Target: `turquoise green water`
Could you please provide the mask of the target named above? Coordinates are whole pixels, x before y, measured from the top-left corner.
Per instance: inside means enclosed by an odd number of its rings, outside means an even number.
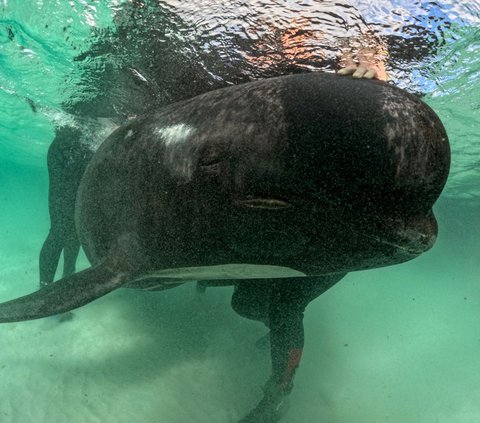
[[[430,26],[434,48],[427,56],[414,59],[392,54],[387,64],[395,82],[426,94],[425,99],[443,119],[452,143],[452,172],[446,188],[436,207],[440,228],[439,240],[431,251],[410,263],[351,275],[309,306],[306,315],[306,347],[284,422],[369,423],[373,422],[474,423],[480,421],[480,53],[480,3],[476,1],[439,3],[362,1],[353,3],[376,33],[405,34],[407,25]],[[261,324],[240,319],[229,307],[229,289],[210,290],[202,302],[195,297],[193,285],[162,293],[117,291],[77,311],[73,320],[62,325],[52,319],[0,325],[0,423],[126,422],[209,423],[235,422],[257,402],[269,371],[269,352],[256,350],[253,343],[265,332]],[[110,28],[114,28],[114,17],[121,8],[121,1],[0,0],[0,300],[6,300],[36,290],[38,282],[38,253],[48,230],[46,153],[53,136],[54,126],[72,120],[61,104],[85,94],[84,63],[74,59],[87,50]],[[289,15],[275,2],[243,4],[213,1],[167,2],[170,10],[180,12],[188,26],[194,24],[196,39],[235,30],[262,10],[279,26]],[[329,2],[304,2],[302,13],[316,16]],[[334,39],[321,40],[328,55],[335,55]],[[319,20],[312,29],[335,28],[335,21]],[[408,37],[397,39],[401,50]]]

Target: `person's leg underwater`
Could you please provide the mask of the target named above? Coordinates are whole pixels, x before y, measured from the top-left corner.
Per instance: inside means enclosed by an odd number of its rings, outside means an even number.
[[[80,245],[75,228],[74,215],[77,190],[86,167],[93,153],[88,147],[81,142],[81,131],[73,127],[64,126],[56,129],[56,135],[48,151],[49,193],[48,200],[51,226],[47,237],[42,247],[39,259],[40,281],[40,288],[53,282],[62,250],[64,255],[64,262],[63,277],[75,272],[75,265],[79,251]]]
[[[264,397],[259,403],[240,423],[268,422],[276,422],[281,418],[285,398],[292,390],[295,372],[299,365],[304,345],[304,332],[303,319],[306,306],[313,300],[343,278],[346,274],[335,274],[319,277],[306,277],[249,281],[238,284],[232,297],[232,307],[236,312],[244,317],[263,322],[270,328],[270,342],[272,369],[271,376],[264,388]]]

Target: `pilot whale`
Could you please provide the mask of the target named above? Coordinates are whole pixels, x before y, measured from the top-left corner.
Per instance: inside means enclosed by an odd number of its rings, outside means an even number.
[[[432,209],[446,182],[450,163],[449,143],[444,127],[432,109],[415,96],[382,82],[360,80],[323,73],[311,73],[272,78],[217,90],[159,109],[125,124],[108,137],[93,157],[82,179],[76,201],[76,229],[91,267],[67,277],[34,293],[0,304],[0,323],[40,318],[65,312],[84,305],[120,287],[159,289],[190,280],[216,280],[268,278],[310,277],[387,266],[411,260],[432,247],[437,234],[437,225]]]

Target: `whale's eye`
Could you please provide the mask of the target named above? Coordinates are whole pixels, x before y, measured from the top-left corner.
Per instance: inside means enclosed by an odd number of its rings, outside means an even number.
[[[291,204],[283,200],[271,198],[252,198],[254,199],[236,200],[235,199],[234,204],[239,207],[251,208],[254,209],[277,210],[283,210],[288,208],[292,206]]]
[[[213,157],[215,158],[210,158],[204,159],[199,161],[199,165],[201,168],[208,167],[206,168],[219,165],[222,161],[222,158],[218,157]]]

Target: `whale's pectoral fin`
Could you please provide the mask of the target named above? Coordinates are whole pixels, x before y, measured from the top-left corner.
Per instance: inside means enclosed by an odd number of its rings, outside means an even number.
[[[11,322],[35,319],[63,313],[82,306],[106,294],[119,287],[126,282],[126,274],[116,274],[104,264],[100,264],[99,266],[88,269],[64,278],[41,289],[31,294],[0,304],[0,323]]]
[[[36,319],[64,313],[84,305],[120,287],[132,279],[141,264],[138,260],[138,254],[129,255],[123,248],[127,243],[125,237],[110,252],[106,259],[98,265],[61,279],[31,294],[0,304],[0,323],[12,322]]]

